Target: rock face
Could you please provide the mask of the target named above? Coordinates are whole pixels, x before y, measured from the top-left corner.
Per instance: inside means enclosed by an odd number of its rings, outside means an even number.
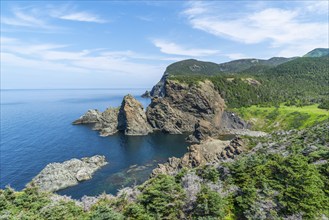
[[[130,95],[126,95],[123,100],[119,111],[118,120],[118,130],[120,130],[124,131],[126,135],[146,135],[151,132],[152,132],[152,127],[148,124],[145,112],[144,111],[142,104],[135,99]]]
[[[251,128],[251,124],[247,122],[246,122],[237,116],[235,113],[227,111],[224,111],[223,116],[222,114],[221,127],[222,130],[233,129],[249,129]]]
[[[233,159],[235,156],[240,154],[244,149],[244,144],[240,138],[236,138],[230,141],[224,141],[216,139],[209,138],[200,144],[191,145],[188,150],[188,152],[181,158],[174,158],[176,157],[169,158],[167,163],[163,164],[159,164],[157,168],[153,170],[152,175],[154,176],[160,174],[170,174],[168,175],[176,174],[180,169],[184,168],[193,168],[199,166],[205,165],[211,163],[215,163],[229,158]]]
[[[32,180],[27,186],[37,186],[40,190],[53,192],[62,189],[66,188],[70,186],[77,185],[81,181],[91,179],[94,172],[108,163],[105,160],[105,156],[95,155],[96,156],[83,158],[80,160],[75,158],[61,163],[50,163],[35,177]]]
[[[149,122],[154,129],[159,130],[173,134],[180,134],[186,132],[193,132],[197,123],[208,124],[209,128],[215,131],[219,129],[223,112],[225,107],[224,101],[216,90],[210,81],[200,82],[198,84],[189,86],[189,85],[171,80],[166,80],[165,85],[165,97],[161,98],[153,98],[151,103],[147,109],[146,114]]]
[[[152,128],[148,123],[142,104],[138,101],[131,95],[126,95],[123,99],[122,103],[120,108],[108,108],[102,113],[97,110],[90,110],[78,119],[72,123],[76,125],[79,124],[88,124],[93,123],[94,125],[93,130],[99,130],[101,136],[105,136],[112,135],[119,131],[123,131],[127,135],[145,135],[152,132]]]
[[[150,96],[153,97],[164,97],[165,95],[165,88],[164,86],[167,78],[169,74],[168,72],[165,72],[161,79],[160,80],[152,89],[150,93]]]

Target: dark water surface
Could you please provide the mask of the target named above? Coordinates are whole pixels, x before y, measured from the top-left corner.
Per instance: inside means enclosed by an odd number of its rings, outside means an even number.
[[[180,135],[168,135],[160,133],[154,133],[147,136],[125,136],[119,133],[109,137],[100,137],[97,131],[92,131],[90,126],[75,126],[70,124],[89,109],[98,109],[102,111],[111,106],[119,106],[124,95],[129,93],[135,96],[146,107],[151,100],[138,97],[146,89],[108,90],[1,90],[1,133],[0,166],[0,187],[4,188],[7,184],[19,191],[50,162],[61,162],[74,158],[78,158],[100,154],[105,156],[109,163],[94,174],[92,179],[61,191],[58,193],[72,196],[74,198],[79,198],[84,195],[96,195],[103,192],[114,193],[122,187],[141,183],[147,179],[151,171],[158,163],[164,162],[171,156],[181,157],[185,152],[188,145],[184,140],[186,136]]]

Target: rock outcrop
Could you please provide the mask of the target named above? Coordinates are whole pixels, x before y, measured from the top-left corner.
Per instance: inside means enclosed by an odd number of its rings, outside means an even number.
[[[251,128],[251,124],[247,122],[246,122],[236,115],[235,113],[227,111],[224,111],[223,115],[222,116],[221,124],[220,128],[223,130],[236,129],[249,129]]]
[[[52,192],[72,186],[76,185],[80,182],[86,180],[91,179],[94,172],[103,166],[107,164],[105,156],[95,155],[96,156],[82,158],[81,160],[75,158],[61,163],[50,163],[35,177],[32,180],[27,186],[37,186],[40,190]]]
[[[96,109],[97,110],[89,110],[83,115],[78,119],[73,122],[74,125],[83,124],[94,124],[93,130],[97,130],[100,131],[100,135],[102,136],[106,136],[111,135],[117,132],[119,130],[117,129],[118,123],[118,117],[119,109],[117,108],[109,108],[102,112],[102,113]]]
[[[151,96],[151,95],[150,91],[146,90],[141,96],[143,98],[150,98]]]
[[[102,112],[99,112],[96,108],[95,110],[91,109],[89,110],[83,115],[78,119],[73,122],[73,124],[77,125],[78,124],[83,124],[96,123],[100,121],[101,113]]]
[[[145,112],[144,111],[142,104],[130,95],[126,95],[123,100],[119,111],[118,120],[118,130],[125,131],[123,132],[127,135],[146,135],[151,132],[152,132],[152,127],[148,124]]]
[[[153,98],[151,103],[147,109],[146,114],[149,122],[154,129],[174,134],[180,134],[186,132],[194,132],[196,123],[208,124],[209,129],[215,131],[219,130],[222,116],[225,106],[224,100],[223,100],[210,81],[200,82],[194,85],[189,85],[171,80],[166,80],[165,85],[165,96],[162,98]]]
[[[76,125],[79,124],[94,124],[93,130],[99,130],[101,136],[108,136],[113,134],[119,131],[123,131],[127,135],[145,135],[152,132],[152,128],[147,121],[146,115],[143,108],[142,104],[138,101],[131,95],[126,95],[123,99],[122,103],[120,108],[108,108],[102,113],[97,110],[88,110],[85,114],[72,123]]]
[[[167,163],[163,164],[159,164],[157,168],[152,171],[152,176],[160,174],[170,174],[168,175],[176,174],[180,169],[185,168],[192,168],[208,164],[212,164],[224,160],[229,159],[233,159],[237,155],[243,152],[245,145],[240,138],[236,138],[230,141],[224,141],[216,139],[209,138],[200,144],[191,145],[188,149],[188,152],[181,158],[174,158],[176,157],[169,158]]]

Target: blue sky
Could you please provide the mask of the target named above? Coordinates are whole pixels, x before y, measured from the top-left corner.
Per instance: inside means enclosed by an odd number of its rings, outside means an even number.
[[[149,88],[158,81],[168,65],[179,60],[192,58],[219,63],[242,58],[269,58],[275,56],[291,57],[300,56],[317,47],[328,47],[328,1],[316,0],[312,1],[1,1],[1,89],[38,88]]]

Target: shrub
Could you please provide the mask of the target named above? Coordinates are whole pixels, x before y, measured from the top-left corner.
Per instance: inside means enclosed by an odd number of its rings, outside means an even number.
[[[140,203],[145,207],[148,212],[161,219],[174,219],[179,218],[182,213],[182,207],[184,203],[183,200],[185,197],[182,187],[176,183],[174,177],[166,175],[159,175],[156,177],[151,179],[144,184],[141,189],[142,193],[140,197]]]
[[[196,203],[195,208],[193,212],[193,217],[198,218],[199,220],[200,217],[209,219],[209,217],[211,218],[220,219],[224,218],[225,214],[225,208],[226,204],[224,199],[216,192],[211,190],[207,187],[203,186],[201,190],[197,195]]]

